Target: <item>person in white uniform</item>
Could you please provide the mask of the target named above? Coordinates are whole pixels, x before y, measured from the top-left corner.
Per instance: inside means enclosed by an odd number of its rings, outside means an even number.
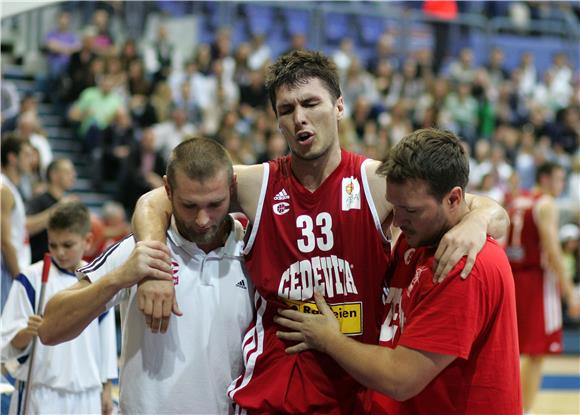
[[[28,406],[28,412],[38,414],[110,414],[112,410],[111,380],[117,377],[117,350],[114,312],[107,312],[92,321],[75,340],[53,347],[36,344]],[[39,307],[43,261],[39,261],[25,269],[18,275],[10,291],[2,318],[1,339],[2,362],[17,358],[19,364],[12,374],[18,381],[10,405],[10,414],[22,414],[33,337],[37,335],[37,330],[43,319]],[[89,210],[79,202],[70,202],[58,206],[49,219],[48,231],[49,247],[52,258],[45,290],[45,300],[75,284],[77,280],[74,272],[78,267],[87,264],[81,260],[83,253],[90,244],[91,240]]]
[[[0,212],[1,249],[2,257],[1,266],[0,311],[3,310],[14,278],[19,274],[21,269],[31,264],[31,256],[26,223],[26,215],[24,203],[17,188],[20,182],[22,175],[30,173],[33,159],[33,148],[29,141],[13,136],[8,136],[2,140],[1,151],[0,200],[2,208]]]
[[[245,274],[242,260],[243,228],[227,214],[234,184],[231,160],[223,147],[212,139],[192,138],[181,143],[173,151],[164,181],[166,190],[173,206],[172,226],[167,232],[168,248],[158,242],[135,242],[132,235],[113,246],[94,261],[77,272],[83,277],[76,286],[54,298],[47,305],[43,323],[39,331],[43,342],[54,344],[74,337],[86,322],[107,308],[120,303],[122,319],[122,363],[120,383],[120,408],[122,413],[221,414],[234,413],[226,394],[227,386],[241,374],[243,364],[241,350],[244,333],[253,318],[253,287]],[[140,310],[145,306],[137,296],[137,282],[146,276],[173,280],[176,296],[181,305],[180,316],[175,318],[164,336],[150,332]],[[171,308],[172,303],[163,306]]]

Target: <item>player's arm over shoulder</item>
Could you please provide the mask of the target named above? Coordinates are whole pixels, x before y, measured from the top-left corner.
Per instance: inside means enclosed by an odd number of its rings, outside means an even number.
[[[236,175],[237,187],[237,201],[241,209],[249,219],[253,224],[258,206],[264,173],[264,167],[261,163],[256,165],[234,165],[234,174]]]
[[[377,170],[381,163],[379,160],[369,160],[366,165],[366,172],[369,186],[374,204],[379,216],[381,223],[384,224],[392,211],[392,205],[386,201],[386,190],[387,192],[386,178],[377,174]]]

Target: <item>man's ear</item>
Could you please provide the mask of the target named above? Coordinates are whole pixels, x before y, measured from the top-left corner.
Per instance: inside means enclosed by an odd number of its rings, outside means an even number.
[[[164,175],[163,178],[164,186],[167,196],[169,200],[172,200],[171,193],[172,193],[171,188],[171,186],[167,177],[167,175]]]
[[[458,186],[453,187],[446,197],[446,200],[450,208],[454,210],[460,207],[464,199],[464,194],[462,188]]]
[[[344,100],[342,96],[341,96],[337,99],[336,103],[337,119],[337,120],[341,120],[343,118],[344,114]]]

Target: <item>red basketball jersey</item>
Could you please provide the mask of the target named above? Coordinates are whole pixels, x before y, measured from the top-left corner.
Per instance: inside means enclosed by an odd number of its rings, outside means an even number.
[[[309,351],[289,356],[284,349],[293,343],[281,341],[275,334],[281,328],[272,321],[279,307],[291,307],[306,313],[317,313],[312,294],[316,291],[322,292],[341,324],[342,332],[362,342],[377,344],[383,305],[381,296],[389,257],[388,243],[381,230],[381,224],[370,193],[365,171],[365,158],[342,150],[340,164],[315,192],[310,192],[292,174],[290,156],[264,164],[264,177],[256,216],[246,249],[246,265],[256,287],[256,322],[247,334],[243,345],[245,372],[229,389],[228,394],[241,407],[253,413],[269,412],[299,414],[357,414],[370,404],[370,395],[329,357],[321,353]]]
[[[508,207],[508,211],[511,223],[510,224],[506,249],[510,264],[513,270],[541,267],[541,248],[539,232],[536,224],[535,213],[535,207],[542,194],[534,192],[527,194],[522,194],[514,198]]]

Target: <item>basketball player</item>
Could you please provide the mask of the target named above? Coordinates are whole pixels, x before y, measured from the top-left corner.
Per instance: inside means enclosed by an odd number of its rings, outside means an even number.
[[[381,331],[381,346],[369,345],[354,341],[341,333],[336,315],[318,294],[316,304],[323,314],[307,314],[292,310],[282,310],[275,323],[298,332],[279,332],[280,338],[300,342],[287,351],[298,352],[311,347],[327,353],[362,384],[386,395],[376,394],[372,415],[387,414],[490,414],[490,408],[501,414],[521,414],[521,400],[514,284],[507,257],[496,241],[488,238],[467,280],[460,279],[461,261],[441,284],[433,283],[432,263],[439,238],[468,212],[463,192],[468,181],[469,166],[465,152],[458,138],[451,133],[432,129],[423,129],[408,135],[392,149],[378,171],[386,176],[388,191],[387,199],[394,207],[393,223],[401,228],[402,234],[394,249],[394,263],[388,274],[389,289],[386,301],[386,316]],[[502,373],[502,380],[497,379],[497,373]]]
[[[381,292],[389,258],[389,240],[386,231],[390,225],[391,205],[384,203],[385,181],[375,173],[380,162],[341,150],[338,138],[338,124],[345,112],[335,65],[321,53],[299,50],[281,57],[270,68],[267,86],[280,129],[290,147],[291,155],[261,165],[236,166],[238,202],[252,224],[244,252],[247,267],[256,287],[256,319],[246,335],[243,348],[245,371],[229,388],[228,395],[237,405],[237,412],[305,414],[352,414],[366,411],[372,402],[365,389],[326,356],[312,351],[291,356],[285,354],[286,343],[276,337],[277,325],[272,321],[278,307],[293,307],[306,313],[314,311],[312,297],[315,290],[322,290],[330,305],[341,317],[343,333],[366,343],[377,343],[382,309]],[[462,256],[469,255],[464,272],[469,271],[488,231],[497,236],[506,225],[505,213],[496,203],[469,197],[470,214],[442,238],[438,253],[437,274],[445,275]],[[165,225],[159,209],[170,212],[169,204],[159,189],[140,200],[134,222],[140,240],[163,240]],[[146,281],[139,293],[148,305],[145,310],[149,325],[156,331],[165,327],[173,305],[172,287],[162,281]]]
[[[77,272],[83,278],[75,287],[54,298],[48,303],[40,333],[41,340],[52,344],[65,341],[74,336],[101,311],[120,303],[122,314],[122,363],[120,385],[120,408],[122,413],[133,414],[171,413],[220,414],[233,413],[233,408],[226,396],[226,388],[241,372],[243,365],[241,355],[242,338],[253,317],[253,288],[245,275],[242,265],[243,230],[228,214],[233,183],[233,173],[231,161],[224,148],[213,140],[197,138],[184,141],[175,148],[164,179],[166,190],[174,211],[171,227],[167,232],[169,250],[158,242],[136,243],[132,236],[113,246],[94,261]],[[173,323],[164,337],[149,332],[144,323],[134,283],[152,272],[162,278],[171,279],[184,314]],[[170,254],[173,259],[172,265],[168,263]]]
[[[562,352],[562,330],[561,297],[568,303],[570,315],[576,315],[579,309],[574,297],[571,276],[566,275],[562,253],[558,238],[559,214],[555,199],[564,189],[565,173],[562,167],[552,162],[547,162],[538,167],[536,175],[536,189],[530,193],[517,196],[508,207],[511,220],[508,237],[507,252],[514,275],[516,291],[518,327],[520,350],[522,357],[521,374],[522,378],[524,411],[529,412],[540,385],[542,364],[544,355]]]

